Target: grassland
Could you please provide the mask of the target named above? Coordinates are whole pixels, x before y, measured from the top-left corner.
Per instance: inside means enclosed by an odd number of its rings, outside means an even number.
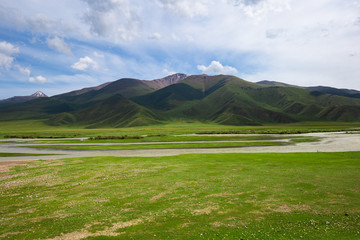
[[[10,166],[0,174],[0,238],[5,239],[211,239],[360,239],[360,151],[347,153],[302,153],[280,154],[205,154],[149,158],[127,158],[105,157],[67,159],[48,161],[34,161]]]
[[[196,133],[205,134],[233,134],[237,133],[244,134],[287,134],[315,132],[345,131],[354,132],[360,131],[360,123],[338,122],[306,122],[286,124],[278,124],[259,126],[237,126],[221,125],[212,123],[192,122],[171,122],[163,124],[142,127],[120,128],[108,128],[86,129],[83,125],[75,126],[51,126],[47,125],[41,120],[23,120],[21,121],[4,121],[0,122],[0,138],[7,138],[11,137],[22,138],[60,138],[110,136],[121,136],[126,135],[130,136],[137,135],[175,135]]]
[[[0,163],[0,239],[218,239],[360,239],[360,152],[342,153],[238,154],[204,154],[163,157],[97,157],[11,163]],[[318,141],[316,137],[269,135],[274,134],[339,131],[359,133],[360,123],[316,122],[307,122],[292,124],[256,126],[228,126],[195,122],[178,122],[144,127],[87,129],[83,126],[59,127],[48,126],[40,120],[0,122],[0,138],[52,138],[34,141],[24,139],[25,143],[57,143],[55,146],[39,146],[48,148],[94,150],[164,148],[205,148],[274,145]],[[64,143],[110,143],[106,146],[92,146],[60,145]],[[55,139],[64,137],[92,137],[95,139]],[[129,145],[111,145],[111,143],[129,143]],[[10,153],[0,153],[0,157],[8,157]],[[291,139],[286,143],[273,140]],[[247,135],[233,136],[240,133]],[[201,135],[188,135],[196,133]]]

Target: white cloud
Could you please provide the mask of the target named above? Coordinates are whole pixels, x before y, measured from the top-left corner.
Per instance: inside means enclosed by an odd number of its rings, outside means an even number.
[[[103,54],[96,51],[94,51],[93,54],[95,57],[100,58],[104,58],[104,55]]]
[[[172,33],[171,36],[172,39],[176,41],[179,41],[179,38],[176,34]]]
[[[4,41],[0,42],[0,52],[4,54],[5,55],[11,55],[15,54],[19,52],[19,48],[17,47],[16,47],[10,43],[6,42],[7,41]]]
[[[161,37],[161,34],[157,33],[154,33],[148,36],[149,39],[157,40],[161,39],[162,35]]]
[[[267,30],[266,31],[266,38],[270,39],[274,39],[278,38],[282,36],[285,36],[283,35],[287,32],[283,29],[269,29]]]
[[[85,58],[80,58],[78,62],[74,63],[71,67],[78,70],[83,71],[90,67],[93,69],[97,69],[98,68],[98,64],[94,60],[87,56],[83,57]]]
[[[156,0],[157,3],[162,7],[170,10],[176,14],[182,16],[184,16],[192,18],[196,16],[203,16],[208,14],[208,8],[207,6],[210,2],[210,0],[199,0],[195,1],[191,0],[175,0],[177,1],[171,0]]]
[[[133,40],[136,35],[137,37],[141,22],[139,17],[132,6],[129,0],[82,0],[88,4],[87,10],[83,17],[86,23],[90,25],[91,32],[97,36],[104,37],[110,37],[117,41],[120,39],[128,41]]]
[[[49,38],[46,40],[49,47],[56,50],[57,51],[61,53],[63,53],[67,55],[72,55],[72,52],[70,48],[64,41],[64,40],[56,36],[55,37],[51,39]]]
[[[38,14],[36,15],[31,17],[27,19],[26,18],[27,27],[31,29],[32,31],[41,33],[52,32],[53,32],[54,29],[57,29],[57,22],[54,21],[48,18],[49,17],[43,14]]]
[[[21,42],[21,54],[0,52],[0,70],[7,69],[11,70],[2,72],[1,79],[18,79],[22,77],[14,65],[31,66],[31,71],[45,72],[54,81],[54,75],[59,74],[59,69],[66,69],[69,65],[83,73],[99,65],[107,67],[108,71],[102,68],[101,75],[105,72],[110,79],[121,77],[139,77],[150,78],[161,74],[164,68],[191,73],[210,70],[215,67],[208,64],[215,59],[232,67],[241,73],[241,77],[256,81],[266,79],[282,81],[300,85],[330,85],[349,88],[360,88],[360,70],[359,66],[360,58],[360,1],[323,0],[309,1],[285,0],[155,0],[84,0],[80,1],[64,0],[60,2],[52,1],[19,0],[13,1],[0,0],[0,27],[7,37],[15,36],[14,40],[6,40],[12,43]],[[79,52],[85,60],[77,59],[69,63],[67,56],[63,56],[42,46],[48,35],[51,40],[56,36],[72,43],[71,50]],[[147,41],[153,32],[159,34],[161,41]],[[31,44],[21,39],[33,37],[37,40]],[[83,56],[87,56],[98,63],[93,64]],[[100,72],[92,71],[91,76],[99,76]],[[70,26],[79,31],[66,31]],[[34,64],[31,57],[35,57],[38,62]],[[200,63],[206,63],[205,66],[196,66]]]
[[[165,69],[162,71],[164,75],[168,76],[171,75],[176,74],[176,72],[172,71],[167,70],[169,69]]]
[[[4,69],[9,70],[11,66],[14,59],[13,57],[6,55],[2,53],[0,53],[0,69]]]
[[[3,42],[0,42],[0,68],[8,70],[10,69],[14,59],[13,55],[14,55],[19,52],[19,48],[5,41],[1,41]]]
[[[267,14],[273,12],[281,12],[285,10],[290,8],[289,0],[230,0],[230,3],[232,3],[237,7],[241,9],[248,16],[254,18],[261,19]]]
[[[15,65],[15,66],[19,71],[22,75],[24,75],[28,77],[30,76],[31,72],[30,68],[26,67],[27,68],[24,68],[19,65]]]
[[[58,35],[67,35],[76,33],[80,32],[74,24],[74,21],[70,20],[66,25],[63,20],[64,16],[68,17],[68,12],[68,7],[66,8],[67,12],[61,12],[66,4],[67,3],[62,2],[57,6],[52,7],[56,10],[56,12],[52,11],[50,16],[43,13],[39,13],[37,7],[41,8],[48,3],[40,2],[37,3],[33,1],[20,1],[7,2],[6,4],[13,7],[8,7],[0,5],[0,25],[4,26],[12,30],[23,31],[30,31],[33,33],[47,34]],[[54,18],[57,15],[62,15],[61,19]],[[45,7],[42,12],[50,12]],[[72,5],[76,5],[75,3],[71,3]]]
[[[47,82],[47,79],[44,77],[40,75],[35,77],[30,77],[29,80],[29,82],[34,83],[42,83],[40,84]]]
[[[210,65],[206,67],[207,66],[202,65],[198,65],[197,68],[199,70],[203,72],[201,73],[213,75],[222,74],[226,74],[224,75],[231,74],[235,74],[238,72],[236,68],[229,66],[224,66],[218,61],[212,61]]]

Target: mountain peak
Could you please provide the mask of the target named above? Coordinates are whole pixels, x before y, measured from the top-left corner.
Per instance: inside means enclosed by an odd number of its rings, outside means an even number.
[[[7,104],[19,103],[29,101],[37,98],[48,97],[47,95],[40,91],[38,91],[28,96],[16,96],[6,99],[0,100],[0,102],[2,105]]]
[[[29,96],[37,98],[40,97],[49,97],[47,95],[40,91],[38,91],[33,94]]]
[[[188,75],[181,73],[175,73],[177,74],[173,74],[160,79],[156,79],[151,81],[151,82],[155,83],[158,87],[159,88],[167,87],[168,86],[179,82],[187,77]]]
[[[163,78],[163,79],[170,80],[180,81],[185,78],[187,77],[187,75],[182,73],[174,73],[176,74],[169,75]]]

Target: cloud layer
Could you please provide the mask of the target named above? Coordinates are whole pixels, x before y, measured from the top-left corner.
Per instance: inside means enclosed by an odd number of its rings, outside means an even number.
[[[161,78],[165,73],[182,72],[189,74],[232,74],[251,81],[257,81],[266,79],[285,82],[298,85],[328,85],[336,87],[360,89],[360,44],[360,1],[322,0],[313,1],[281,0],[133,0],[64,0],[60,2],[49,1],[23,0],[12,1],[0,0],[0,84],[10,84],[10,89],[17,89],[22,83],[23,89],[37,88],[40,81],[53,93],[61,93],[64,87],[72,89],[91,86],[123,77],[150,79]],[[3,94],[19,95],[7,91],[0,92],[0,99]]]
[[[120,39],[129,41],[136,37],[139,26],[140,27],[141,23],[140,19],[136,13],[132,8],[130,1],[126,0],[83,0],[88,6],[83,18],[86,23],[89,24],[91,32],[92,33],[97,36],[104,37],[112,37],[116,42]]]
[[[1,41],[0,44],[0,68],[1,68],[9,70],[14,60],[14,55],[18,53],[19,52],[19,48],[5,41]]]
[[[59,52],[62,53],[69,55],[72,55],[72,52],[70,48],[64,41],[64,40],[56,36],[53,38],[49,38],[47,39],[47,43],[50,48],[54,49]]]
[[[94,60],[87,56],[84,57],[79,59],[79,61],[75,63],[71,66],[72,68],[78,70],[83,71],[89,68],[96,69],[98,68],[98,65]]]
[[[199,65],[197,66],[198,70],[203,71],[201,72],[205,74],[216,75],[220,74],[229,75],[233,75],[238,73],[237,69],[233,67],[229,66],[223,66],[220,62],[216,61],[212,61],[209,66]]]
[[[35,77],[31,77],[29,78],[29,82],[34,83],[40,83],[42,84],[48,81],[47,80],[45,77],[41,76],[37,76]]]

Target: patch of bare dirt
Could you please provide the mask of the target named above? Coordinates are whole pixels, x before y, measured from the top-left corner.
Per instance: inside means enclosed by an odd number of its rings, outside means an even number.
[[[16,179],[16,180],[5,182],[0,184],[0,186],[2,186],[6,188],[13,188],[18,187],[32,183],[37,186],[52,186],[57,183],[61,181],[60,179],[56,179],[55,175],[51,174],[43,174],[43,175],[27,178]],[[7,179],[9,179],[13,178],[17,176],[27,176],[27,174],[25,173],[20,173],[18,174],[14,174]],[[0,179],[1,181],[1,176]]]
[[[97,223],[90,225],[88,225],[83,229],[79,231],[63,234],[54,238],[48,239],[49,240],[75,240],[89,237],[104,236],[117,236],[123,233],[120,233],[116,232],[117,230],[137,225],[142,223],[144,221],[141,219],[135,219],[130,221],[114,223],[111,227],[109,227],[105,228],[105,230],[94,232],[96,233],[89,232],[88,229],[93,225],[99,224]]]
[[[237,196],[244,194],[241,192],[236,193],[222,192],[223,193],[218,193],[210,194],[206,196],[205,197],[205,198],[216,197],[222,197]]]
[[[278,208],[274,210],[275,212],[288,213],[292,212],[294,210],[287,205],[282,205],[284,206],[279,206]]]
[[[186,183],[176,182],[174,185],[167,190],[159,193],[159,194],[153,196],[150,200],[150,202],[154,202],[162,198],[167,194],[169,194],[173,192],[178,187],[180,187],[184,185]]]
[[[30,179],[18,179],[20,180],[15,180],[3,183],[0,184],[1,187],[8,188],[13,188],[28,184],[33,181]]]
[[[310,210],[310,206],[306,205],[283,205],[278,207],[274,209],[273,210],[273,211],[278,212],[285,213],[289,213],[295,211],[301,211]]]
[[[154,202],[163,197],[167,194],[171,192],[168,191],[164,191],[166,192],[162,192],[154,196],[149,200],[152,202]]]
[[[10,233],[5,233],[1,235],[0,234],[0,239],[4,239],[6,237],[10,237],[12,235],[16,235],[21,233],[23,232],[8,232]]]
[[[201,215],[205,214],[207,215],[219,209],[219,206],[208,206],[208,207],[201,209],[197,209],[193,211],[194,215]]]
[[[22,165],[28,162],[33,160],[26,160],[24,161],[0,161],[0,173],[10,172],[11,171],[11,167],[18,165]]]
[[[3,180],[7,180],[13,178],[22,176],[26,176],[28,174],[24,173],[12,174],[5,173],[5,174],[0,175],[0,181]]]

